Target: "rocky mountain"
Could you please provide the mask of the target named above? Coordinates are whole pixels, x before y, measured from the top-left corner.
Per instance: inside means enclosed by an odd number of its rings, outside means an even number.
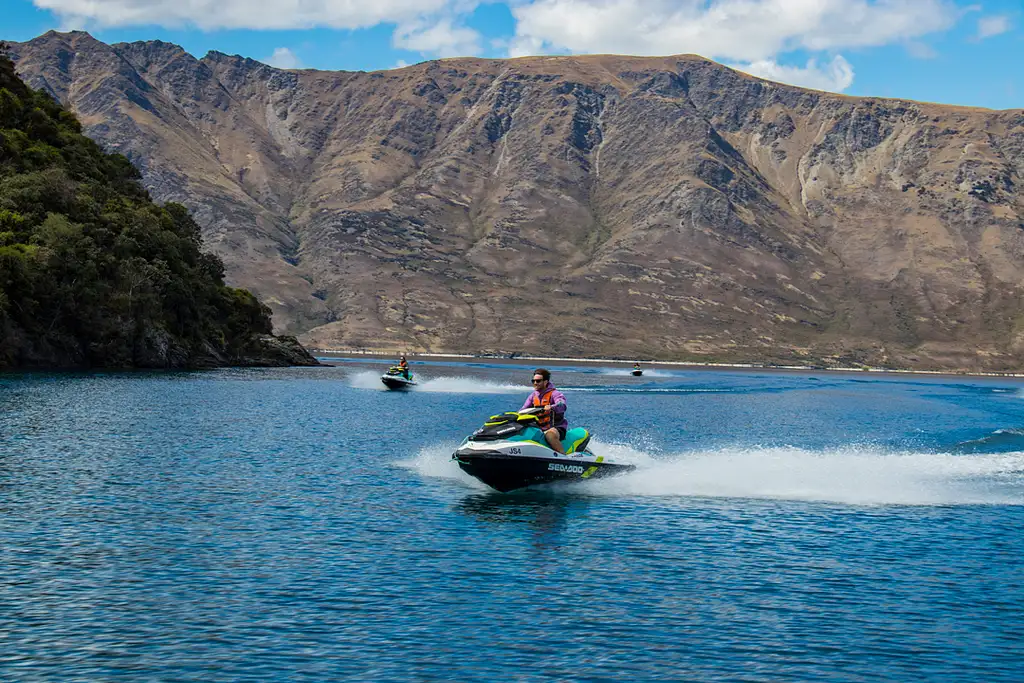
[[[248,59],[213,52],[198,60],[177,46],[157,41],[106,45],[83,33],[50,33],[10,49],[25,80],[75,109],[91,137],[135,162],[154,198],[185,203],[204,229],[204,239],[226,262],[229,283],[252,290],[273,308],[276,326],[318,346],[778,362],[865,363],[924,368],[1005,370],[1019,368],[1024,355],[1024,199],[1024,110],[996,111],[815,92],[752,78],[696,56],[641,58],[614,56],[537,57],[508,60],[448,59],[375,73],[276,69]]]

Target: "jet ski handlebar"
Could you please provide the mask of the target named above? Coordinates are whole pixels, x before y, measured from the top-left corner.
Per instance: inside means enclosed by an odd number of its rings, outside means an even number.
[[[539,406],[518,411],[519,414],[524,415],[538,415],[544,413],[544,406]]]

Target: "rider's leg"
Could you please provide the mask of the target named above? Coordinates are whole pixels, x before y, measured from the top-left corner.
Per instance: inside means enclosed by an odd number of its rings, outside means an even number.
[[[547,442],[552,449],[561,454],[566,454],[560,439],[560,431],[556,428],[551,428],[546,430],[544,434]]]

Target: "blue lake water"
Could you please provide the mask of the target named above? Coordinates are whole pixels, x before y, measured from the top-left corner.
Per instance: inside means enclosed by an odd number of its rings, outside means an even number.
[[[638,470],[620,478],[497,495],[462,473],[448,458],[461,439],[490,414],[520,407],[533,366],[438,363],[414,364],[421,385],[410,393],[385,392],[378,378],[385,365],[339,360],[338,367],[177,373],[17,374],[0,376],[0,681],[657,680],[734,681],[1024,681],[1024,382],[1012,379],[720,371],[651,371],[637,379],[621,368],[553,367],[553,380],[568,395],[570,422],[594,431],[593,451],[638,463]]]

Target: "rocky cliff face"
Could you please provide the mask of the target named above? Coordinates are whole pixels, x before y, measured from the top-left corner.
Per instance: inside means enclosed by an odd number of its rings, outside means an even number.
[[[608,56],[444,60],[378,73],[287,71],[213,52],[199,61],[173,45],[157,42],[105,45],[82,33],[49,34],[11,49],[25,80],[75,108],[91,137],[137,163],[155,199],[182,201],[204,227],[206,242],[226,260],[230,283],[251,289],[274,309],[277,326],[319,346],[786,362],[851,362],[954,369],[1016,369],[1024,357],[1024,201],[1024,113],[830,95],[754,79],[698,57],[640,58]]]

